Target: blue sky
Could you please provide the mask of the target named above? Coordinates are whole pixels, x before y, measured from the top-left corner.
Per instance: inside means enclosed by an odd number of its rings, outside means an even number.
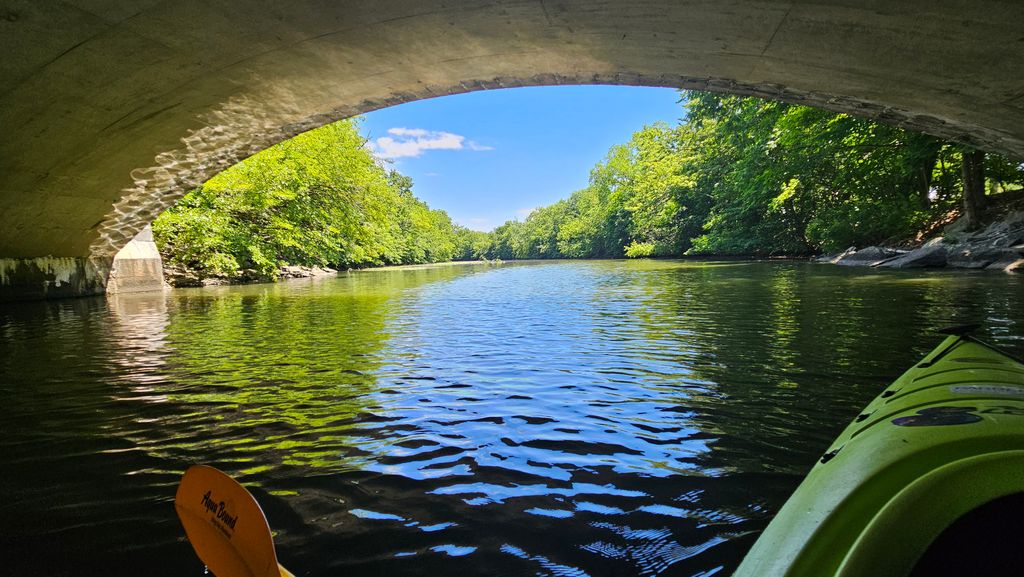
[[[456,222],[473,229],[487,231],[512,218],[523,219],[531,209],[553,203],[586,185],[590,169],[604,158],[610,146],[625,142],[642,126],[659,120],[674,124],[683,116],[675,89],[600,86],[562,86],[492,90],[419,101],[363,115],[361,130],[379,157],[389,158],[395,168],[414,179],[414,194],[434,208],[445,209]]]

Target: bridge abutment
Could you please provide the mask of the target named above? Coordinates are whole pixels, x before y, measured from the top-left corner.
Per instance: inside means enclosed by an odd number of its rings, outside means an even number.
[[[0,302],[7,301],[32,300],[85,296],[103,294],[106,289],[107,280],[113,262],[112,258],[66,257],[46,257],[22,259],[0,259]]]
[[[120,293],[160,291],[164,289],[164,281],[162,261],[160,254],[153,239],[151,227],[147,226],[141,231],[123,248],[114,257],[111,269],[107,280],[106,293]]]
[[[153,240],[151,229],[147,227],[113,257],[45,257],[18,259],[0,259],[0,302],[76,297],[118,293],[158,291],[165,289],[161,257]]]

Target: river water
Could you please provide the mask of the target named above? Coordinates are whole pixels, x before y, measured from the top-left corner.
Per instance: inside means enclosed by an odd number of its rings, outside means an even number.
[[[173,495],[182,471],[192,463],[209,463],[235,476],[255,494],[271,522],[282,562],[298,575],[403,576],[551,575],[555,576],[728,575],[823,450],[865,403],[941,339],[933,330],[951,324],[980,322],[980,334],[1018,354],[1024,352],[1024,279],[999,273],[869,271],[806,263],[590,261],[494,266],[478,265],[353,272],[336,278],[89,299],[0,305],[0,551],[6,575],[203,575],[173,511]]]

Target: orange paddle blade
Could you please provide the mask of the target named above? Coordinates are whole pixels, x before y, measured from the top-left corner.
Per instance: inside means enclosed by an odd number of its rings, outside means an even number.
[[[175,507],[189,540],[201,560],[216,577],[278,577],[291,574],[279,566],[269,526],[259,505],[250,493],[235,480],[218,470],[204,465],[196,465],[189,468],[182,478],[175,497]]]

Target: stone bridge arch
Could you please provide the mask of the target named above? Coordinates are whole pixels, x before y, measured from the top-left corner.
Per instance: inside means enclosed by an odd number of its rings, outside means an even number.
[[[182,193],[227,166],[280,140],[338,119],[408,101],[482,89],[561,84],[617,84],[663,86],[756,95],[861,115],[1024,159],[1024,3],[1013,0],[977,0],[952,2],[871,0],[307,0],[292,2],[265,0],[66,0],[59,2],[0,0],[0,130],[0,298],[94,293],[103,290],[112,256]]]

